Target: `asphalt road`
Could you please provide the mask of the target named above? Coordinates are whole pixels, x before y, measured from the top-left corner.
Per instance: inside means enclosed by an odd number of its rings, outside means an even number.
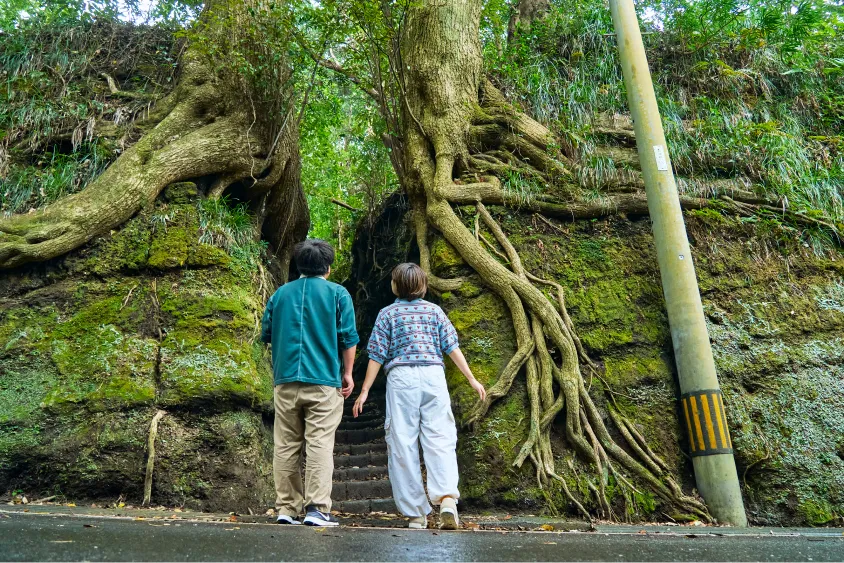
[[[771,535],[769,531],[718,536],[708,532],[672,534],[668,533],[540,532],[463,531],[455,532],[360,528],[320,528],[282,526],[266,524],[218,524],[184,521],[175,522],[28,514],[0,514],[0,561],[227,561],[232,560],[255,561],[366,561],[431,561],[596,561],[844,561],[844,536],[838,531],[827,534],[796,535]]]

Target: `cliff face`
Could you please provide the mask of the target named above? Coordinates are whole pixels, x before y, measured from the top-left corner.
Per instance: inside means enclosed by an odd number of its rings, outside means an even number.
[[[774,222],[743,222],[709,209],[685,214],[700,285],[749,516],[757,524],[826,524],[844,515],[844,431],[844,337],[844,252],[834,249],[819,257]],[[638,430],[691,491],[694,486],[687,437],[679,422],[677,379],[649,220],[623,217],[573,223],[547,222],[517,211],[497,208],[494,213],[522,256],[525,267],[538,276],[555,279],[566,288],[566,303],[576,328],[591,357],[601,363],[601,376],[593,378],[590,393],[604,409],[608,401],[637,425]],[[508,396],[498,402],[474,429],[463,428],[459,443],[462,495],[472,506],[504,506],[536,510],[550,502],[563,511],[568,502],[555,485],[541,491],[529,463],[519,470],[511,465],[529,428],[527,392],[521,376]],[[441,304],[458,330],[463,349],[478,379],[491,385],[516,349],[508,310],[494,294],[479,284],[454,250],[440,239],[432,243],[433,270],[440,277],[469,276],[460,290],[428,297]],[[414,248],[392,217],[359,239],[380,255],[379,261],[369,261],[357,271],[380,268],[387,272],[391,264],[416,257]],[[571,488],[585,498],[591,497],[583,477],[589,474],[559,432],[553,447]],[[614,504],[634,518],[665,519],[665,509],[647,492],[630,499],[613,498]],[[447,372],[457,420],[468,411],[476,397],[456,368],[448,361]],[[363,319],[390,300],[387,284],[373,282],[384,274],[356,281],[359,294],[380,297],[361,301]],[[467,225],[474,219],[474,209],[463,208]],[[681,520],[685,515],[668,513],[673,518]]]
[[[272,289],[243,258],[206,243],[207,221],[189,186],[175,190],[118,231],[59,261],[3,276],[0,308],[0,490],[21,489],[78,498],[141,500],[150,422],[159,409],[165,410],[156,444],[153,502],[227,511],[271,505],[270,371],[264,349],[256,342],[263,297]],[[834,248],[821,258],[772,223],[745,223],[706,209],[686,216],[749,515],[756,524],[821,524],[833,522],[844,513],[844,270],[844,253]],[[603,368],[589,390],[599,405],[612,401],[692,490],[694,484],[685,434],[678,422],[676,373],[648,220],[620,218],[573,223],[545,222],[515,210],[493,209],[522,256],[526,269],[564,284],[568,308],[585,346]],[[474,429],[462,429],[459,445],[463,494],[468,505],[538,510],[550,503],[563,512],[567,503],[558,488],[538,489],[531,467],[511,467],[528,425],[526,390],[521,379]],[[478,378],[490,385],[515,350],[510,318],[502,302],[477,281],[449,245],[435,239],[432,246],[433,271],[442,277],[469,276],[459,291],[429,297],[443,305],[460,333],[462,346]],[[356,297],[361,334],[365,337],[376,311],[390,300],[387,272],[398,261],[416,258],[398,196],[372,229],[359,231],[351,290]],[[572,489],[587,497],[586,471],[560,436],[553,445]],[[475,398],[450,362],[447,373],[458,420]],[[645,492],[628,499],[632,518],[664,518],[659,502]],[[473,220],[472,208],[463,208],[467,223]]]
[[[191,183],[170,188],[166,197],[115,232],[56,262],[0,276],[0,491],[20,489],[77,498],[115,498],[123,494],[132,502],[140,502],[145,476],[149,425],[158,408],[167,411],[159,426],[153,484],[153,502],[227,511],[265,505],[271,497],[271,436],[261,418],[270,409],[271,377],[263,346],[256,342],[266,287],[243,258],[199,241],[210,232]]]
[[[766,233],[766,225],[744,224],[709,210],[686,214],[706,314],[750,518],[758,524],[824,524],[844,514],[844,399],[840,396],[844,386],[844,255],[837,250],[820,259],[797,242],[781,238],[776,228]],[[551,226],[527,216],[501,210],[499,217],[530,272],[562,282],[572,320],[591,356],[602,363],[603,374],[592,382],[591,393],[598,401],[610,401],[632,421],[654,449],[692,488],[694,483],[689,462],[687,436],[679,424],[677,380],[649,221],[617,219]],[[510,466],[528,423],[524,386],[498,404],[475,431],[464,433],[460,444],[465,492],[470,497],[486,503],[541,504],[549,491],[538,491],[529,469],[518,471]],[[462,291],[441,295],[441,302],[459,331],[464,349],[478,377],[491,384],[515,350],[506,307],[493,294],[470,283]],[[460,259],[445,244],[437,243],[434,254],[435,272],[444,277],[464,273]],[[457,370],[450,364],[448,372],[457,411],[466,411],[474,397]],[[643,516],[661,517],[659,506],[647,494],[634,502]],[[556,445],[564,467],[572,451],[561,438]],[[570,485],[584,492],[588,491],[573,472]]]

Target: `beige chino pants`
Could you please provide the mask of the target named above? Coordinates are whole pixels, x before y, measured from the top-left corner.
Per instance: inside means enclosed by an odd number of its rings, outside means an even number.
[[[295,382],[274,386],[274,451],[273,466],[277,512],[292,517],[297,517],[304,507],[312,505],[322,512],[330,512],[334,463],[333,462],[335,434],[342,417],[344,400],[338,388]],[[304,484],[302,478],[302,463],[303,451],[305,459]]]

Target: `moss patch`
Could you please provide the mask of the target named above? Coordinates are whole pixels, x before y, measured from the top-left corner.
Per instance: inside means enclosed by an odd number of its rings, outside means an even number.
[[[165,200],[171,203],[178,204],[186,204],[191,202],[198,197],[198,189],[196,184],[192,182],[176,182],[165,187],[163,195]]]
[[[264,509],[272,500],[270,436],[263,423],[263,412],[268,408],[272,381],[266,352],[255,340],[263,307],[251,271],[241,264],[234,269],[225,250],[202,243],[196,204],[169,203],[149,206],[117,231],[98,239],[47,268],[0,275],[0,489],[24,488],[31,494],[62,494],[77,498],[114,498],[123,493],[129,502],[139,502],[145,473],[147,432],[156,409],[167,407],[159,440],[153,492],[154,502],[224,510]]]

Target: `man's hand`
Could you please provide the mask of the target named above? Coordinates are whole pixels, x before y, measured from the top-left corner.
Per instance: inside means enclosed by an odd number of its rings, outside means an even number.
[[[486,391],[483,385],[476,379],[472,378],[469,382],[471,386],[479,395],[481,401],[484,401],[486,396]]]
[[[365,403],[368,397],[368,390],[363,389],[360,393],[353,407],[353,417],[356,418],[362,413],[364,403]]]
[[[349,398],[354,388],[354,383],[351,372],[343,376],[343,384],[341,389],[341,393],[345,399]]]

